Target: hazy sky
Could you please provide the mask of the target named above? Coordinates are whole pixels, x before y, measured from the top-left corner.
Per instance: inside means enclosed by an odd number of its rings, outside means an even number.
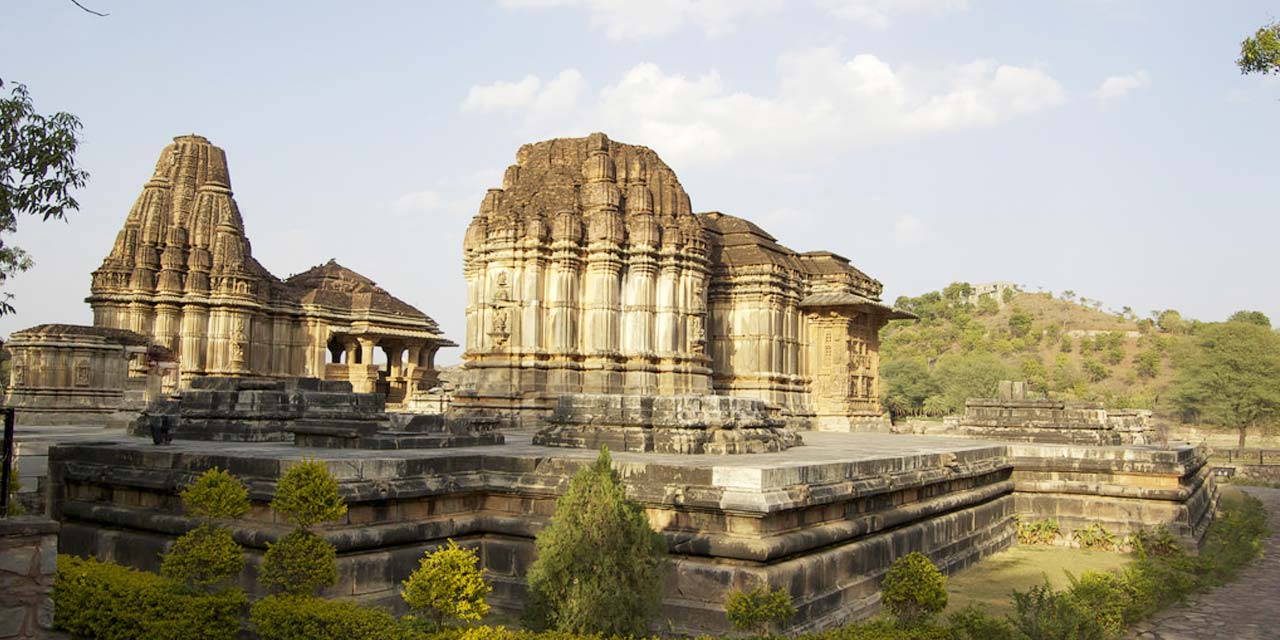
[[[174,135],[197,132],[227,151],[236,196],[256,258],[281,278],[335,257],[435,318],[455,341],[464,337],[461,239],[468,221],[523,142],[603,130],[616,140],[651,146],[675,169],[698,211],[718,210],[755,220],[794,250],[834,250],[885,284],[885,299],[937,289],[953,281],[1009,280],[1058,292],[1068,288],[1118,309],[1178,308],[1187,316],[1216,321],[1241,308],[1260,309],[1280,322],[1280,162],[1280,78],[1242,77],[1234,65],[1240,40],[1280,13],[1277,3],[1119,0],[500,0],[496,2],[161,2],[81,0],[110,17],[93,17],[64,0],[6,0],[0,8],[0,78],[27,84],[40,112],[70,111],[84,122],[81,163],[93,176],[68,224],[23,219],[14,241],[32,253],[37,266],[7,284],[19,312],[0,319],[0,334],[46,322],[89,323],[89,272],[99,265],[162,149]]]

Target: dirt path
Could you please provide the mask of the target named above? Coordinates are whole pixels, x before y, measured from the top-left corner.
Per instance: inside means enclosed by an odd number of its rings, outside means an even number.
[[[1280,639],[1280,489],[1242,487],[1245,491],[1263,501],[1268,511],[1268,525],[1273,533],[1265,544],[1263,556],[1242,572],[1236,581],[1207,593],[1191,597],[1186,604],[1172,607],[1135,626],[1128,637],[1143,640],[1195,640],[1208,638],[1226,640]]]

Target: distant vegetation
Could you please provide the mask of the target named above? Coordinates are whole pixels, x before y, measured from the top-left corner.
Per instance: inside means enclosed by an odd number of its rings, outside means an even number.
[[[1057,296],[1050,292],[1006,291],[1000,300],[988,295],[974,301],[972,286],[962,282],[916,297],[900,297],[894,305],[919,315],[920,321],[894,321],[881,333],[882,398],[895,417],[938,416],[961,413],[967,397],[994,397],[999,379],[1026,379],[1034,391],[1056,399],[1102,401],[1110,407],[1152,409],[1168,417],[1240,428],[1273,426],[1280,414],[1280,340],[1266,315],[1256,311],[1239,311],[1224,322],[1209,323],[1183,318],[1177,310],[1153,310],[1148,317],[1138,317],[1131,308],[1104,311],[1101,303],[1066,291]]]

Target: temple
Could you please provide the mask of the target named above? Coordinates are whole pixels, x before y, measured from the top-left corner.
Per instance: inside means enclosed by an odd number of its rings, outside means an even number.
[[[777,409],[792,426],[846,430],[881,419],[877,383],[878,330],[890,319],[910,316],[880,303],[881,284],[850,265],[848,260],[829,252],[796,253],[751,222],[718,212],[696,214],[676,175],[650,148],[615,142],[598,132],[584,138],[550,140],[521,147],[500,188],[488,191],[464,238],[464,270],[468,290],[465,383],[453,399],[456,410],[498,412],[514,424],[542,423],[565,394],[674,395],[723,395],[761,401]]]
[[[442,336],[437,323],[425,314],[333,260],[282,281],[255,261],[232,190],[225,153],[202,136],[178,136],[161,154],[153,174],[128,215],[109,255],[92,275],[91,295],[85,300],[92,306],[95,327],[130,330],[177,354],[179,385],[184,389],[197,376],[290,378],[303,377],[349,381],[357,392],[383,392],[391,404],[404,403],[413,393],[436,384],[434,357],[440,347],[457,345]],[[385,351],[387,368],[374,364],[374,349]]]

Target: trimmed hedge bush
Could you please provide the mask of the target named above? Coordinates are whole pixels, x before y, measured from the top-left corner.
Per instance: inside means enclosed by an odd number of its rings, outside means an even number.
[[[896,560],[886,574],[882,586],[882,604],[902,625],[911,626],[923,624],[947,607],[947,594],[945,588],[946,579],[932,562],[924,555],[918,552],[912,552]]]
[[[241,627],[241,621],[247,601],[242,591],[230,590],[210,594],[185,591],[175,584],[157,575],[91,559],[87,560],[67,555],[60,555],[52,593],[55,610],[54,627],[77,636],[102,640],[215,640],[235,638]]]
[[[251,626],[262,640],[405,640],[411,637],[394,616],[382,609],[366,607],[350,602],[324,599],[313,596],[284,594],[266,597],[254,603],[250,615]]]
[[[309,531],[296,529],[275,543],[268,545],[258,580],[264,585],[292,594],[313,594],[317,589],[335,584],[337,580],[335,547]]]
[[[431,616],[435,630],[440,630],[448,617],[464,622],[479,621],[490,609],[484,598],[492,591],[490,585],[484,579],[483,572],[478,566],[479,560],[473,549],[461,548],[450,538],[446,545],[424,555],[419,566],[403,584],[402,598],[414,611]]]

